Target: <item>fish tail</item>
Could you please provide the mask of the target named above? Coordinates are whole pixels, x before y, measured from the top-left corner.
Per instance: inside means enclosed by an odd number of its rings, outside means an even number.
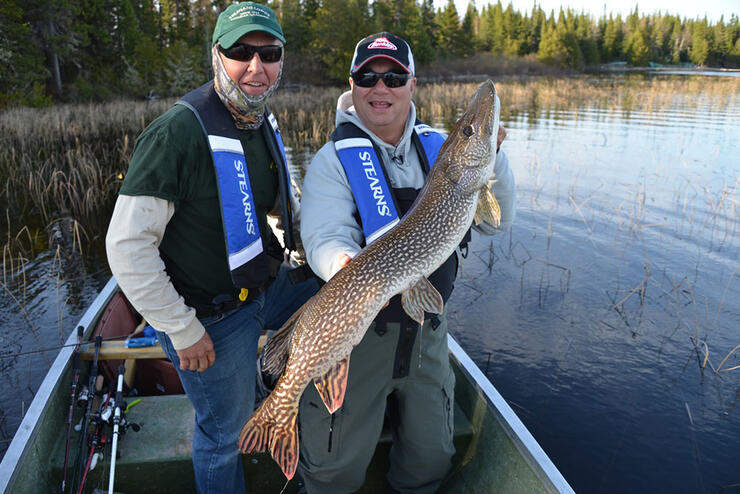
[[[239,450],[243,453],[270,451],[273,458],[278,464],[288,480],[292,479],[297,469],[298,457],[298,435],[296,426],[298,413],[296,408],[290,412],[287,420],[278,422],[264,416],[262,406],[247,422],[242,429],[239,440]]]

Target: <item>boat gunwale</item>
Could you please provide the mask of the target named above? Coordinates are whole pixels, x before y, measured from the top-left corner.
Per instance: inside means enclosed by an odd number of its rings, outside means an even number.
[[[70,366],[77,338],[77,331],[72,331],[50,368],[38,389],[0,464],[0,493],[5,493],[12,487],[19,472],[19,466],[23,464],[40,426],[48,410],[48,405],[55,395],[58,388]],[[93,301],[79,320],[75,328],[82,326],[84,330],[84,336],[88,335],[92,325],[99,317],[118,287],[115,277],[111,278]]]
[[[554,493],[575,493],[572,488],[551,460],[492,383],[482,372],[451,334],[448,334],[448,344],[449,352],[456,361],[460,369],[476,387],[480,395],[484,397],[497,420],[526,461],[543,483],[547,490]]]

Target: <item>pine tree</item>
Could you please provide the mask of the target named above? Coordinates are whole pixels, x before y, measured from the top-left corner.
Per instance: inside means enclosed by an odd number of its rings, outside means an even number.
[[[30,28],[28,23],[23,21],[23,11],[20,0],[3,0],[0,4],[0,109],[12,103],[18,103],[36,106],[50,104],[49,98],[45,98],[43,82],[47,77],[48,73],[44,66],[44,56],[38,46],[28,41],[30,37]]]
[[[643,34],[640,30],[634,30],[628,37],[625,42],[625,53],[628,63],[635,66],[644,66],[648,65],[649,59],[649,50]]]
[[[366,26],[370,19],[367,2],[360,0],[324,0],[316,11],[315,17],[311,22],[311,48],[325,68],[329,76],[338,80],[346,80],[355,46],[360,38],[356,31],[356,26]],[[371,33],[362,33],[362,36]]]
[[[623,38],[621,17],[618,15],[614,20],[610,14],[606,27],[603,39],[602,50],[602,59],[605,61],[612,61],[618,58],[622,51],[622,44]]]
[[[478,13],[474,1],[470,1],[467,8],[461,27],[461,37],[468,42],[467,43],[468,48],[465,52],[465,56],[471,56],[477,49],[477,38],[476,34],[478,22]]]
[[[310,41],[310,33],[308,23],[304,21],[304,10],[301,0],[283,0],[280,10],[280,22],[286,41],[286,50],[293,52],[299,52],[308,48]]]
[[[416,62],[426,63],[432,61],[434,57],[433,37],[431,36],[427,26],[423,23],[423,10],[415,0],[399,0],[398,5],[399,9],[397,34],[406,40],[412,48],[414,56]]]
[[[525,37],[523,54],[536,53],[538,50],[541,39],[543,29],[546,21],[546,17],[544,11],[535,2],[529,22],[525,30]]]
[[[582,13],[577,17],[576,28],[576,34],[577,42],[583,58],[583,62],[587,65],[595,65],[599,63],[598,36],[598,28],[587,15]]]
[[[544,26],[542,36],[537,54],[538,60],[546,64],[551,65],[565,67],[567,58],[567,50],[560,37],[557,31],[557,27],[552,23],[546,23]]]
[[[455,55],[460,56],[464,54],[465,50],[465,42],[463,37],[458,13],[454,4],[453,0],[448,0],[446,7],[437,14],[437,23],[439,27],[437,35],[437,45],[439,54],[445,56]]]
[[[138,19],[137,20],[132,6],[130,0],[119,0],[120,4],[116,10],[116,29],[118,48],[118,52],[123,59],[128,59],[132,57],[135,49],[136,42],[140,35]]]
[[[708,31],[705,18],[705,21],[698,21],[694,22],[691,39],[691,43],[690,58],[693,63],[699,65],[704,65],[709,55],[709,48]]]
[[[431,45],[431,51],[428,58],[433,59],[435,56],[435,52],[437,44],[436,34],[438,30],[433,2],[433,0],[423,0],[420,9],[421,23],[421,27],[424,32],[423,38]]]
[[[522,41],[521,15],[513,9],[513,6],[510,2],[502,14],[503,20],[503,52],[508,55],[514,57],[519,56],[521,51]]]

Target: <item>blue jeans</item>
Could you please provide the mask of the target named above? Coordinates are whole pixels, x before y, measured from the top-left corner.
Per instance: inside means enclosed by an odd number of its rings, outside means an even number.
[[[195,427],[193,443],[193,461],[197,493],[242,493],[246,491],[244,475],[237,443],[241,428],[254,411],[257,346],[258,339],[263,329],[272,330],[279,329],[288,317],[319,289],[315,278],[293,285],[287,279],[287,269],[282,268],[276,280],[259,296],[251,303],[215,316],[200,319],[213,342],[216,356],[214,365],[202,372],[179,369],[179,359],[166,333],[156,332],[165,353],[175,366],[186,393],[195,410]]]

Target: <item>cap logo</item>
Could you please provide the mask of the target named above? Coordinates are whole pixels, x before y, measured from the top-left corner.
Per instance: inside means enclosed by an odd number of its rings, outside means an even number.
[[[379,37],[371,43],[368,47],[368,49],[383,49],[396,51],[397,47],[385,37]]]
[[[234,21],[246,17],[259,17],[269,19],[270,17],[269,13],[263,9],[260,8],[253,5],[248,5],[240,8],[234,12],[229,16],[229,21]]]

